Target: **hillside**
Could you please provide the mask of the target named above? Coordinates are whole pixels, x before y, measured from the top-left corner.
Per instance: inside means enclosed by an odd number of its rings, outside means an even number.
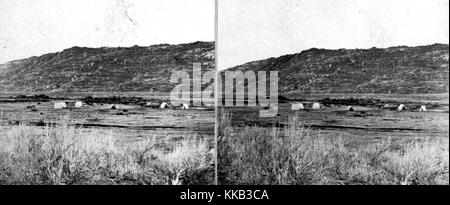
[[[44,91],[48,92],[57,91],[148,91],[170,92],[175,85],[169,82],[172,71],[181,70],[192,71],[192,62],[202,62],[202,70],[214,69],[214,42],[194,42],[194,43],[175,45],[164,44],[145,47],[138,46],[110,48],[106,47],[98,48],[73,47],[62,51],[10,62],[0,65],[0,92],[35,92]]]
[[[332,50],[312,48],[296,54],[286,55],[277,58],[273,58],[247,63],[227,70],[254,71],[279,71],[279,94],[309,93],[397,93],[401,94],[424,93],[424,94],[449,92],[449,46],[442,44],[434,44],[429,46],[408,47],[404,46],[385,48],[357,49],[346,49]]]

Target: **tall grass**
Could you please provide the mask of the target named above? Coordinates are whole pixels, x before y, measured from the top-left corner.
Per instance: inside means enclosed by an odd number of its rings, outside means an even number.
[[[220,116],[220,127],[218,147],[219,153],[218,163],[221,176],[219,179],[222,184],[353,184],[449,184],[449,139],[420,139],[409,141],[386,139],[377,143],[355,146],[350,146],[349,142],[340,137],[324,137],[311,134],[309,129],[305,128],[296,117],[291,118],[288,126],[281,129],[257,127],[246,127],[238,132],[234,131],[230,123],[230,115],[224,112]]]
[[[180,142],[158,142],[152,138],[126,144],[120,144],[110,135],[90,130],[72,127],[66,124],[61,126],[40,128],[23,125],[8,127],[1,127],[0,132],[0,184],[200,184],[213,184],[213,170],[211,166],[212,156],[207,141],[193,136],[188,136]]]

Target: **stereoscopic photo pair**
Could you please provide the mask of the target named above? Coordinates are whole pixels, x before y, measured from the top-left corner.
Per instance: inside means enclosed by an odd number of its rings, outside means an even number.
[[[449,2],[445,0],[204,0],[95,0],[0,0],[0,185],[32,184],[68,185],[75,184],[114,185],[401,185],[449,185]]]

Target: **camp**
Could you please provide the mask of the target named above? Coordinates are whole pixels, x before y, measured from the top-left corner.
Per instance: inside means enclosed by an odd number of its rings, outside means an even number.
[[[397,109],[399,110],[397,111],[401,111],[406,110],[406,108],[404,104],[400,104]]]
[[[312,109],[320,109],[321,107],[319,103],[314,103],[312,107]]]
[[[297,104],[292,104],[292,106],[291,110],[304,110],[304,105],[301,103],[295,103]]]
[[[424,106],[422,105],[419,110],[421,112],[426,112],[427,110],[426,106]]]
[[[349,111],[354,111],[354,108],[351,106],[350,106],[346,109]]]
[[[67,108],[67,106],[65,102],[55,102],[54,107],[54,109],[60,109]]]
[[[160,109],[168,108],[168,104],[166,102],[162,102],[160,106]]]

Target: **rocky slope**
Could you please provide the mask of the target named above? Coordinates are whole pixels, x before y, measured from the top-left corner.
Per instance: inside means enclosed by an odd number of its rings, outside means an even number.
[[[62,51],[10,62],[0,65],[0,91],[20,92],[61,91],[142,91],[149,92],[153,91],[166,92],[171,91],[175,85],[168,82],[173,71],[181,70],[192,71],[192,62],[201,62],[203,71],[214,69],[214,42],[194,42],[194,43],[175,45],[164,44],[145,47],[138,46],[110,48],[106,47],[98,48],[73,47]]]
[[[434,44],[426,46],[410,47],[403,46],[386,48],[356,49],[348,49],[330,50],[313,48],[300,53],[247,63],[227,70],[279,71],[279,94],[308,93],[399,93],[403,94],[422,93],[428,94],[449,92],[449,46],[442,44]]]

